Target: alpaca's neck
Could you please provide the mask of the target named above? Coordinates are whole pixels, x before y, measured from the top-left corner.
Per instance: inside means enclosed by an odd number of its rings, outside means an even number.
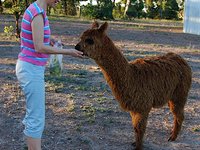
[[[107,52],[109,53],[104,56],[102,56],[100,60],[96,61],[98,65],[99,65],[103,72],[104,74],[104,72],[112,78],[119,77],[117,76],[121,77],[121,75],[125,73],[128,65],[128,63],[126,59],[118,49],[117,48],[115,49],[108,49],[105,51],[109,51]]]
[[[125,78],[127,71],[128,65],[129,67],[128,62],[121,52],[112,42],[109,38],[106,40],[110,41],[105,43],[105,47],[102,50],[102,55],[100,59],[96,60],[96,62],[100,67],[104,75],[104,76],[111,88],[112,89],[120,90],[121,87],[124,83],[125,85]]]

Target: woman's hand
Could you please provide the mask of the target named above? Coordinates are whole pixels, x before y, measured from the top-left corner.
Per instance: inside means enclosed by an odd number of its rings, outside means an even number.
[[[73,57],[85,58],[83,56],[83,52],[75,50],[76,49],[62,49],[67,51],[66,52],[66,53],[63,54],[74,56]]]

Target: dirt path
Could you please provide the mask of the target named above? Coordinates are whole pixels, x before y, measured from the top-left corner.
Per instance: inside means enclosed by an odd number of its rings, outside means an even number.
[[[43,150],[129,150],[133,149],[131,144],[134,140],[134,136],[130,117],[128,113],[121,110],[117,103],[114,99],[106,83],[100,70],[93,60],[89,59],[77,59],[70,57],[63,57],[64,69],[62,78],[53,78],[49,76],[48,66],[46,70],[46,125],[43,140]],[[185,108],[185,121],[181,132],[176,142],[167,142],[172,127],[173,119],[171,114],[167,106],[160,109],[153,109],[150,114],[146,133],[144,141],[145,150],[200,150],[200,52],[199,36],[182,33],[182,29],[179,24],[176,26],[167,23],[164,27],[157,25],[140,24],[132,25],[125,23],[115,22],[111,22],[108,32],[118,47],[122,49],[125,56],[130,60],[140,57],[150,56],[165,53],[171,51],[178,53],[186,59],[192,68],[193,76],[192,88],[189,95],[188,102]],[[23,126],[21,121],[24,116],[25,105],[23,96],[19,88],[15,75],[15,65],[20,44],[13,39],[7,39],[3,34],[3,27],[11,22],[14,23],[12,18],[0,16],[0,84],[0,150],[22,150],[25,144],[23,140]],[[64,43],[72,46],[76,44],[81,33],[91,25],[86,22],[77,21],[51,20],[52,33],[54,37],[62,37]]]

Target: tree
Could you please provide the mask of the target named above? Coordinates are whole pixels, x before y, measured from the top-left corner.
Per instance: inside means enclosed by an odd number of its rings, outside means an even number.
[[[65,15],[69,15],[73,16],[77,15],[76,8],[75,4],[80,1],[78,0],[62,0],[62,4],[64,11]]]
[[[165,9],[165,5],[167,0],[146,0],[147,16],[150,18],[155,19],[159,19],[157,18],[162,19],[163,17],[163,13]]]
[[[26,0],[6,0],[4,3],[5,8],[10,8],[13,15],[14,15],[15,19],[15,25],[16,37],[19,38],[20,36],[19,20],[19,19],[21,15],[24,11],[29,5],[30,3],[34,1],[35,0],[28,0],[30,1]]]
[[[132,0],[126,0],[125,3],[124,18],[125,17],[126,17],[127,12],[129,8],[131,1]]]
[[[0,0],[0,14],[4,12],[3,11],[2,1]]]
[[[126,10],[126,15],[129,17],[140,18],[143,14],[144,3],[143,0],[131,0],[130,4],[129,5],[127,12]]]
[[[178,16],[179,19],[183,19],[184,15],[184,0],[177,0],[178,6],[179,7]]]
[[[178,19],[178,13],[179,9],[178,4],[176,0],[167,0],[166,4],[165,5],[164,17],[167,19]]]
[[[114,19],[113,16],[112,11],[113,13],[113,9],[115,5],[113,4],[115,4],[115,0],[112,2],[112,0],[99,0],[99,6],[98,4],[99,7],[100,12],[99,10],[99,12],[100,16],[99,14],[100,18],[98,19]]]
[[[151,5],[152,4],[152,0],[147,0],[145,1],[147,5]]]
[[[19,19],[21,15],[24,11],[25,10],[25,6],[24,3],[16,0],[15,2],[14,0],[14,5],[12,7],[12,12],[15,18],[15,22],[16,36],[18,38],[20,38],[20,32],[19,23]]]
[[[25,7],[28,8],[29,4],[28,0],[25,0]]]
[[[67,0],[62,0],[62,2],[64,10],[65,15],[69,14],[67,12]]]
[[[67,15],[75,16],[77,14],[76,11],[75,0],[68,0],[67,3]]]
[[[92,5],[92,3],[87,4],[89,5],[83,6],[82,7],[82,11],[81,11],[83,16],[87,16],[87,17],[99,19],[106,20],[114,19],[113,14],[113,10],[115,6],[115,4],[114,6],[115,0],[114,1],[110,0],[98,0],[97,3],[97,5]]]

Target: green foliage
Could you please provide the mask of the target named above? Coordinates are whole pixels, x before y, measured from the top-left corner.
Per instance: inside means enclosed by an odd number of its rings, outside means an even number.
[[[113,19],[112,10],[113,12],[113,4],[111,0],[102,0],[101,2],[100,0],[99,9],[99,18],[97,19],[107,19],[110,20],[108,19]]]
[[[131,3],[127,12],[126,11],[126,15],[130,18],[132,18],[130,17],[137,18],[135,17],[140,18],[144,16],[144,11],[143,13],[144,5],[143,0],[131,0]]]
[[[131,0],[130,6],[129,7],[126,13],[127,18],[146,18],[146,17],[154,19],[182,19],[183,17],[184,4],[184,0]],[[104,20],[109,20],[115,18],[124,18],[124,13],[125,9],[122,5],[126,4],[126,0],[122,0],[118,3],[114,4],[113,0],[97,0],[97,5],[92,5],[92,0],[90,0],[91,3],[85,6],[81,6],[81,16],[82,16],[89,18],[94,18]],[[27,6],[35,0],[5,0],[2,4],[2,9],[0,9],[0,13],[5,7],[5,12],[9,12],[8,10],[10,9],[17,19],[21,14],[22,14]],[[61,0],[61,2],[57,5],[55,9],[50,9],[49,14],[52,13],[56,15],[64,15],[62,14],[74,16],[77,15],[77,11],[76,7],[79,2],[78,0]]]
[[[103,20],[106,19],[106,20],[113,19],[112,11],[113,9],[113,4],[111,0],[103,0],[99,1],[99,4],[97,5],[87,4],[89,5],[83,6],[81,8],[81,12],[82,16],[89,17],[87,18],[103,19]]]
[[[164,16],[165,19],[178,19],[178,14],[179,8],[177,3],[176,0],[168,0],[166,3],[165,7]]]
[[[160,9],[159,5],[156,4],[158,3],[152,3],[152,5],[148,5],[147,9],[148,7],[147,12],[147,17],[152,19],[156,19],[161,18],[161,17],[159,13]]]
[[[67,14],[73,16],[74,16],[78,13],[76,13],[75,0],[68,0],[67,3]]]
[[[4,7],[0,6],[0,14],[4,13],[3,12],[3,8]]]
[[[63,8],[62,3],[58,3],[55,8],[51,9],[50,14],[59,16],[64,14],[64,9],[63,11],[62,6]]]
[[[90,4],[89,4],[85,6],[82,6],[81,9],[81,15],[85,17],[92,18],[98,18],[99,16],[99,11],[98,6]]]
[[[25,8],[24,9],[24,5],[20,4],[22,5],[13,5],[11,11],[15,17],[21,14],[23,13],[21,12],[23,12]]]
[[[120,2],[118,4],[117,2],[113,10],[113,17],[116,18],[123,18],[124,16],[124,10],[125,8],[120,6],[123,4]]]
[[[181,15],[182,14],[181,10],[183,10],[183,5],[181,2],[180,5],[181,9],[180,10],[178,4],[176,0],[156,0],[151,3],[148,3],[147,8],[147,14],[149,18],[156,19],[176,19],[181,18]],[[178,17],[178,15],[179,13],[180,15],[179,15],[180,17]]]
[[[4,9],[5,8],[12,8],[13,3],[12,2],[11,0],[7,0],[3,2]]]
[[[8,37],[10,38],[11,37],[14,35],[14,27],[12,26],[5,26],[4,29],[4,34]]]
[[[0,14],[4,13],[3,12],[3,10],[2,1],[0,0]]]
[[[196,126],[198,127],[194,127],[193,129],[193,132],[200,132],[200,127]]]
[[[88,118],[87,121],[89,123],[94,123],[95,121],[96,108],[94,106],[90,105],[85,105],[87,106],[83,106],[81,107],[83,112],[85,113],[83,113],[86,118]]]

